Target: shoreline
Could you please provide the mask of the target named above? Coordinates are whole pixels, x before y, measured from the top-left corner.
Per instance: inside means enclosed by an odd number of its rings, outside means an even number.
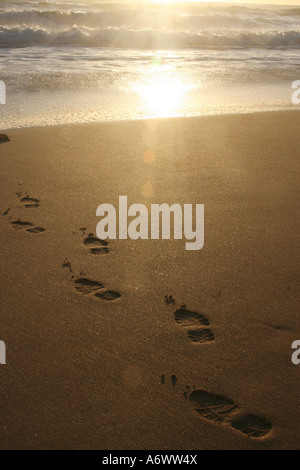
[[[117,124],[126,122],[131,123],[149,121],[172,120],[190,119],[207,118],[232,116],[241,115],[248,115],[270,113],[285,113],[297,111],[300,111],[300,106],[293,105],[291,108],[281,109],[254,111],[234,112],[223,113],[209,114],[204,114],[192,116],[179,116],[161,117],[129,119],[112,120],[77,122],[66,123],[56,124],[49,124],[33,126],[28,126],[12,128],[0,128],[0,132],[19,131],[17,130],[33,129],[54,128],[58,127],[71,126],[111,124]]]

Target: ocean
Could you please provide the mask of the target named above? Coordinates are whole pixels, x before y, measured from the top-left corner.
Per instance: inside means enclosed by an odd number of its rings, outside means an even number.
[[[194,2],[172,3],[127,2],[69,1],[0,1],[0,80],[6,84],[6,104],[0,106],[0,129],[63,124],[68,123],[164,117],[195,116],[206,114],[237,113],[295,108],[291,101],[293,81],[300,79],[300,7],[230,4]]]

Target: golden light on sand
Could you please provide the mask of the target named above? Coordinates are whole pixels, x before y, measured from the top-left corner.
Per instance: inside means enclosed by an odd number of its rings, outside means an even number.
[[[150,198],[153,194],[154,193],[152,184],[150,180],[150,179],[142,186],[141,190],[142,196],[146,198]]]
[[[149,149],[145,151],[144,156],[144,162],[148,164],[153,164],[156,158],[155,153],[153,150]]]
[[[176,78],[168,78],[170,77],[163,78],[160,76],[151,79],[135,87],[146,107],[155,117],[166,117],[171,116],[174,112],[179,110],[186,90],[186,85]]]

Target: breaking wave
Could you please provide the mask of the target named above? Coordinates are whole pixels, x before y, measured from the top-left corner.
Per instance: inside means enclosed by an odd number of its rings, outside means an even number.
[[[237,5],[191,4],[146,4],[142,6],[123,3],[82,2],[60,3],[47,1],[35,2],[0,2],[0,47],[22,47],[40,45],[70,45],[116,47],[155,48],[193,47],[197,48],[252,47],[268,48],[287,47],[298,47],[300,43],[300,7],[260,7]]]
[[[97,47],[95,46],[125,48],[160,48],[164,49],[173,48],[224,48],[228,47],[243,48],[252,48],[257,47],[266,48],[295,47],[300,46],[300,31],[269,31],[265,32],[237,31],[204,31],[197,33],[193,32],[160,30],[153,29],[135,30],[122,27],[92,28],[73,26],[65,30],[57,31],[39,28],[26,27],[6,27],[0,26],[0,47],[21,47],[40,45],[73,46],[75,45]]]

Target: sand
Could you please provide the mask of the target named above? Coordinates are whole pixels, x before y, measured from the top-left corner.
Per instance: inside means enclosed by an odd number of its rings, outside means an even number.
[[[1,281],[0,340],[6,341],[7,365],[0,365],[1,449],[294,449],[299,447],[300,404],[298,387],[300,367],[291,363],[292,341],[300,339],[298,304],[299,258],[299,111],[78,125],[13,130],[0,143],[1,187]],[[205,204],[205,245],[201,251],[185,251],[183,240],[109,240],[106,245],[84,240],[97,229],[96,207],[104,202],[117,205],[119,195],[127,195],[129,203]],[[188,332],[195,327],[210,331],[199,335],[204,342],[193,342]]]

